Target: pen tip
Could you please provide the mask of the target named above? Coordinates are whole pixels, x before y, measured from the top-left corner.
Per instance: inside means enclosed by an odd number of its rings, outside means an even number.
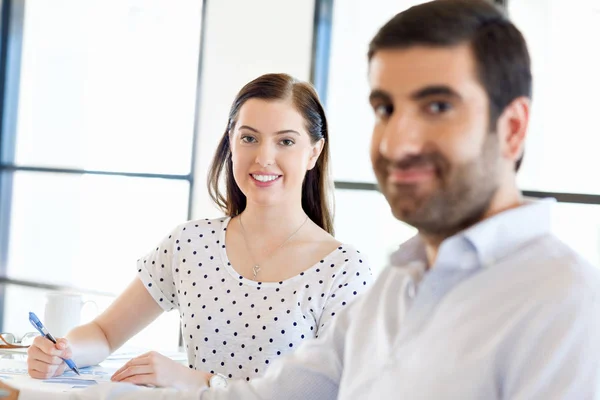
[[[76,374],[80,376],[81,375],[77,367],[76,367],[74,368],[73,369],[73,370]]]

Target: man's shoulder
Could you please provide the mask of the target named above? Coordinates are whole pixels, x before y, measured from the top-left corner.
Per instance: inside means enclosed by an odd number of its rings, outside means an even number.
[[[539,284],[552,291],[565,292],[576,290],[590,291],[600,295],[600,269],[585,258],[578,252],[554,235],[548,234],[536,241],[523,255],[521,268],[527,269],[539,279]]]
[[[368,291],[360,296],[359,300],[368,314],[373,313],[374,308],[385,303],[388,308],[390,299],[393,304],[397,303],[399,292],[402,291],[407,279],[410,275],[404,268],[391,265],[385,268],[376,276]],[[354,308],[362,308],[358,306]]]

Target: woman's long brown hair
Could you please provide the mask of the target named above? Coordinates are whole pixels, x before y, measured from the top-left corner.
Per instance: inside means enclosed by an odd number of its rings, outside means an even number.
[[[246,198],[235,181],[233,174],[233,168],[230,144],[230,135],[237,121],[240,109],[247,100],[254,98],[266,100],[290,100],[296,109],[304,118],[307,130],[313,143],[324,138],[324,146],[315,166],[306,173],[302,189],[302,208],[311,220],[330,234],[334,234],[333,222],[332,201],[330,194],[332,186],[329,175],[329,142],[327,122],[324,110],[315,90],[311,84],[297,80],[286,74],[266,74],[255,79],[244,86],[237,95],[231,107],[226,130],[218,146],[211,165],[208,177],[208,188],[211,198],[226,215],[234,217],[243,212],[246,207]],[[223,192],[220,183],[223,178],[225,185],[225,195]]]

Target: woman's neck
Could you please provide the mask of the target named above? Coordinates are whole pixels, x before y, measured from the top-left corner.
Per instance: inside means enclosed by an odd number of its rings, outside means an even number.
[[[277,205],[261,206],[252,204],[248,204],[246,208],[237,218],[241,218],[244,229],[248,235],[258,235],[266,237],[276,237],[288,235],[306,221],[307,216],[300,204],[294,206],[285,204]]]

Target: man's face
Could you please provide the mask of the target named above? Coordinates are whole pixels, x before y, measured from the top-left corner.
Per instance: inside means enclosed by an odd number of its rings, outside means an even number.
[[[416,46],[405,49],[378,50],[371,60],[369,76],[371,90],[370,101],[376,117],[371,146],[371,161],[381,189],[390,205],[395,217],[415,227],[424,233],[436,235],[451,235],[479,220],[487,210],[499,185],[500,156],[498,135],[490,132],[488,96],[476,76],[476,63],[468,44],[451,47],[432,47]]]

